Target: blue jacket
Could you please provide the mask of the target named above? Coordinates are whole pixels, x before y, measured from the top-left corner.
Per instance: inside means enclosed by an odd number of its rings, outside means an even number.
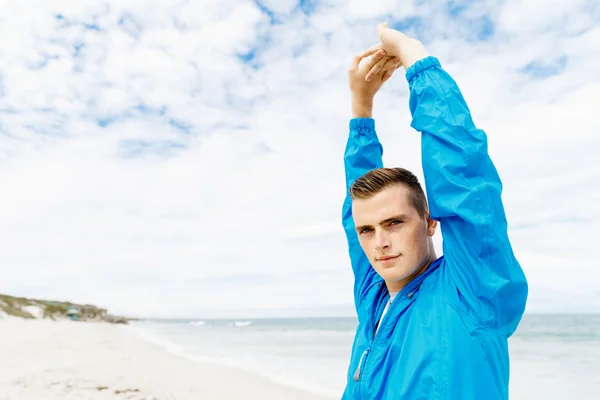
[[[352,216],[351,200],[347,194],[343,207],[343,221],[355,280],[354,295],[359,322],[354,340],[343,399],[412,400],[497,400],[508,398],[509,370],[508,339],[515,330],[524,312],[528,289],[525,276],[513,253],[507,234],[507,224],[501,199],[502,183],[488,154],[486,134],[475,127],[468,108],[455,82],[442,68],[437,57],[427,57],[417,62],[406,71],[410,92],[409,105],[412,116],[411,126],[421,134],[423,172],[431,217],[439,222],[443,239],[443,254],[427,270],[404,287],[389,308],[375,336],[374,330],[389,297],[385,283],[371,266],[359,243]],[[360,176],[372,169],[382,167],[382,147],[375,132],[373,118],[359,118],[350,120],[350,132],[344,158],[347,189]]]

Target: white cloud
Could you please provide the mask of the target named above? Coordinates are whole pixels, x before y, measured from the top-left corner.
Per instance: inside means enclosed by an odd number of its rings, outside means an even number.
[[[518,1],[508,2],[502,8],[499,18],[500,26],[504,28],[509,32],[528,33],[538,34],[538,33],[550,30],[559,33],[574,33],[579,32],[594,25],[595,24],[593,11],[598,11],[595,2],[588,0],[581,0],[569,2],[565,2],[560,0],[543,1],[535,0]]]
[[[559,4],[556,9],[521,19],[531,7],[523,2],[472,5],[453,18],[434,4],[336,2],[306,15],[296,9],[296,2],[262,2],[279,16],[281,23],[273,26],[253,1],[220,2],[66,2],[38,3],[35,8],[13,0],[6,5],[7,14],[20,17],[0,20],[0,44],[0,179],[2,183],[0,292],[99,303],[116,312],[150,315],[198,315],[238,309],[352,309],[352,279],[340,218],[344,190],[343,153],[347,135],[350,102],[345,71],[351,56],[376,42],[375,25],[385,19],[415,18],[428,37],[427,46],[459,83],[477,122],[489,135],[490,149],[504,182],[504,197],[514,246],[532,283],[531,310],[582,309],[600,305],[591,238],[599,229],[597,135],[600,128],[593,103],[600,86],[600,26],[584,16],[598,11],[588,3]],[[406,80],[401,69],[376,98],[375,118],[386,165],[399,165],[414,170],[421,179],[419,135],[410,129]],[[480,17],[487,17],[494,23],[492,35],[484,41],[476,40]],[[577,276],[577,284],[560,287],[567,295],[553,300],[552,292],[569,276]],[[539,68],[561,68],[561,56],[567,61],[559,74],[541,79]],[[557,23],[559,15],[568,15],[568,29]],[[245,64],[237,54],[253,55],[253,60]],[[539,69],[531,75],[523,72],[527,64]],[[436,235],[436,247],[441,250],[441,237]]]
[[[261,0],[260,3],[265,7],[272,12],[279,13],[288,13],[292,12],[299,2],[296,0]]]
[[[408,2],[396,0],[385,0],[374,2],[366,2],[358,0],[351,0],[349,1],[342,1],[334,2],[338,7],[338,11],[342,11],[348,18],[355,19],[376,19],[378,23],[386,21],[381,19],[391,15],[396,19],[401,19],[411,15],[416,10],[415,2]]]

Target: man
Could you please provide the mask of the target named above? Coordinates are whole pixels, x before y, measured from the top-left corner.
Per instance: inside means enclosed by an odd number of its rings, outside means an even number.
[[[377,27],[381,43],[352,60],[349,72],[353,116],[344,159],[348,192],[343,207],[343,221],[355,278],[354,293],[359,323],[354,341],[343,399],[471,400],[496,400],[508,398],[509,372],[508,339],[515,330],[524,312],[528,289],[525,276],[511,249],[501,197],[501,182],[488,153],[485,133],[475,127],[466,104],[456,84],[435,58],[429,55],[420,42],[382,24]],[[423,166],[427,199],[416,177],[402,168],[382,168],[382,147],[375,132],[372,111],[374,95],[400,65],[404,66],[410,91],[409,106],[412,117],[411,127],[421,133]],[[439,222],[443,237],[443,256],[436,257],[432,239]]]

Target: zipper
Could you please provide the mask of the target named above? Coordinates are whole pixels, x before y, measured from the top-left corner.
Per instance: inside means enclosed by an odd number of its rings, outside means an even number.
[[[370,322],[370,326],[368,326],[368,332],[369,344],[366,350],[362,354],[357,367],[353,376],[353,380],[356,382],[360,382],[361,373],[364,366],[366,362],[366,359],[370,350],[372,344],[375,338],[375,329],[374,327],[376,322],[371,319]],[[380,296],[385,289],[386,291],[385,286],[382,281],[380,289]],[[382,311],[384,307],[380,306],[381,310],[380,310],[375,314],[378,316],[380,315],[380,311]],[[358,389],[360,394],[360,383]]]
[[[354,381],[359,382],[360,379],[361,369],[363,361],[363,360],[367,355],[370,349],[370,345],[371,347],[370,343],[366,350],[362,354],[360,359],[356,370],[353,377]]]
[[[381,319],[381,315],[378,310],[375,314],[371,314],[370,325],[368,328],[368,336],[370,340],[367,348],[362,354],[357,367],[353,376],[353,380],[358,383],[357,394],[359,399],[361,396],[361,387],[360,382],[362,370],[366,364],[367,357],[371,347],[376,337],[375,327],[377,322],[379,324],[378,328],[381,329],[381,326],[385,320],[389,319],[389,315],[384,316],[383,320],[378,322],[373,320],[374,317]],[[407,291],[411,290],[403,299],[411,300],[415,293],[419,290],[423,280],[430,274],[439,267],[440,263],[436,262],[441,259],[437,259],[433,264],[429,266],[427,270],[413,281],[404,287],[397,296],[398,297]],[[402,297],[396,299],[390,304],[387,312],[391,315],[393,303],[400,303],[402,298]],[[381,291],[384,291],[385,285],[381,284]]]
[[[373,328],[370,333],[371,339],[368,347],[362,354],[359,361],[357,368],[354,373],[353,378],[355,382],[359,382],[361,375],[361,369],[366,362],[366,358],[369,352],[376,335]],[[418,289],[418,287],[408,294],[407,298],[410,299]],[[389,307],[390,309],[392,305],[390,303]],[[390,311],[388,308],[388,314]],[[388,316],[386,315],[384,319]],[[381,321],[380,323],[380,324],[384,321]]]

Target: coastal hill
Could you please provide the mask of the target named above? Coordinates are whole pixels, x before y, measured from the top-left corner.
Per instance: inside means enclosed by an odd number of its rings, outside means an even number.
[[[68,319],[76,321],[92,321],[114,323],[125,324],[134,319],[111,315],[106,309],[97,307],[92,305],[84,305],[68,302],[63,302],[16,297],[0,294],[0,319],[5,315],[29,319],[41,319],[45,318],[55,320],[61,320]]]

